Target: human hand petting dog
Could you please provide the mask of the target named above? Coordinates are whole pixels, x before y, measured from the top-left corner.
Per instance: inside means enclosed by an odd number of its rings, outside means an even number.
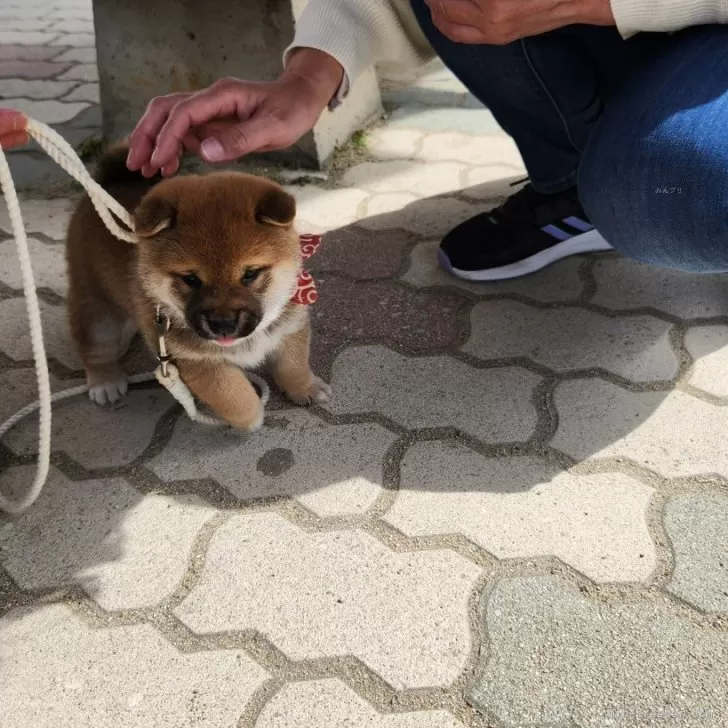
[[[27,118],[21,112],[11,109],[4,109],[0,108],[0,147],[4,150],[23,145],[29,141],[29,136],[26,130]]]
[[[543,33],[572,24],[614,25],[615,21],[611,8],[610,0],[424,0],[430,9],[434,25],[449,39],[458,43],[503,45],[527,37]]]
[[[179,93],[156,98],[150,104],[131,136],[131,147],[127,165],[132,170],[139,170],[149,178],[160,171],[166,177],[178,171],[180,155],[185,151],[191,151],[210,163],[230,161],[252,152],[260,152],[286,148],[294,143],[313,127],[343,81],[343,69],[330,55],[314,49],[302,48],[292,54],[282,75],[276,82],[258,83],[232,79],[224,79],[197,93]]]

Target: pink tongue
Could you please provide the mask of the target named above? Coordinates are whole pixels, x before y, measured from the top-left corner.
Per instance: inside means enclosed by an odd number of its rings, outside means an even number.
[[[216,339],[217,343],[224,346],[229,346],[235,343],[237,339],[234,337],[220,337]]]

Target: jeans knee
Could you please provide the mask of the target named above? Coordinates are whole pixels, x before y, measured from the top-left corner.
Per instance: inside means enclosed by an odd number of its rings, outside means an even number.
[[[728,211],[723,195],[728,177],[711,189],[706,180],[714,179],[716,160],[695,155],[687,166],[684,157],[684,139],[678,134],[662,134],[657,130],[625,129],[623,120],[613,120],[607,114],[590,138],[581,160],[578,178],[579,194],[585,211],[592,223],[606,240],[624,256],[644,263],[696,273],[728,272]]]

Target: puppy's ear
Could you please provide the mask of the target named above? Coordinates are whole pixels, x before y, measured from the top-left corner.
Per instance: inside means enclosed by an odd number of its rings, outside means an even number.
[[[172,228],[175,224],[176,214],[176,208],[170,200],[164,197],[151,195],[143,199],[134,212],[135,231],[140,237],[150,238],[165,230]]]
[[[264,193],[257,204],[255,217],[258,222],[273,225],[280,227],[288,227],[292,224],[296,214],[296,203],[294,198],[283,190],[279,188],[273,188]]]

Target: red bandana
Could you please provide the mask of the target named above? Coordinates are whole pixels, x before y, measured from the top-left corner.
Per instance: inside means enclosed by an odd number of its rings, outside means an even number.
[[[302,268],[299,273],[298,278],[297,287],[290,302],[301,305],[309,305],[316,302],[318,298],[318,293],[311,274]],[[302,257],[304,261],[311,257],[316,251],[321,243],[321,236],[308,234],[300,236],[300,242]]]

